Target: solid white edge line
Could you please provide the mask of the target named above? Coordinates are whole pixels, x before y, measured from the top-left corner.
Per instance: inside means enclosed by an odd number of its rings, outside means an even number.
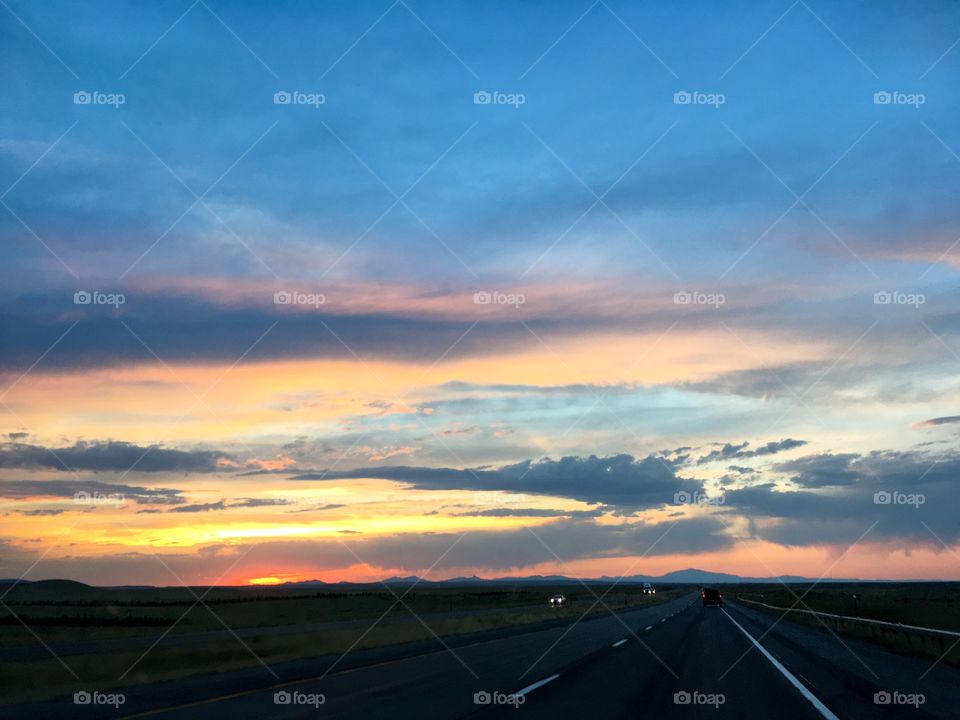
[[[753,644],[799,691],[823,716],[829,720],[839,720],[839,718],[831,711],[814,695],[789,671],[728,613],[725,608],[721,608],[722,612],[728,617]]]
[[[534,683],[514,693],[517,696],[524,696],[528,693],[543,686],[559,677],[559,672],[549,677]]]
[[[627,639],[623,639],[611,645],[614,648],[619,647],[627,642]]]

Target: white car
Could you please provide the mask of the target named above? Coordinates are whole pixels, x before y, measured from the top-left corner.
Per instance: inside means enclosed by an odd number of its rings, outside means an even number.
[[[648,581],[643,584],[643,594],[656,594],[656,589]]]
[[[567,601],[564,595],[560,594],[556,594],[549,598],[549,605],[552,607],[558,607],[566,605]]]

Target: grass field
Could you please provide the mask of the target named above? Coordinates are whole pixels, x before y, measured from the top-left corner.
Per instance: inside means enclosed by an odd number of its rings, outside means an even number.
[[[609,612],[603,605],[592,605],[610,586],[514,586],[452,587],[424,584],[414,587],[395,585],[390,589],[404,600],[402,604],[383,586],[355,586],[348,589],[310,588],[191,588],[106,589],[59,581],[50,581],[16,586],[0,605],[0,696],[5,703],[42,699],[91,687],[102,689],[259,665],[375,647],[521,625]],[[689,592],[688,588],[660,588],[656,596],[644,596],[640,586],[624,584],[612,588],[602,601],[611,609],[643,606]],[[547,598],[554,592],[562,592],[570,603],[564,608],[549,608]],[[193,594],[204,597],[201,605]]]

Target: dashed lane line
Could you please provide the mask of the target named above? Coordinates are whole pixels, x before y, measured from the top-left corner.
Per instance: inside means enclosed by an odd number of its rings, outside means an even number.
[[[549,677],[536,682],[520,690],[515,693],[516,696],[523,696],[545,685],[559,677],[559,672]]]

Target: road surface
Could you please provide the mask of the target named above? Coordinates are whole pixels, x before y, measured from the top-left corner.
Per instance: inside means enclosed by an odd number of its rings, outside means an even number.
[[[724,608],[702,608],[696,592],[656,606],[561,626],[498,634],[420,646],[414,656],[390,656],[367,651],[350,655],[331,669],[332,661],[297,661],[273,667],[282,680],[278,683],[263,668],[125,689],[126,701],[119,709],[73,705],[69,700],[4,709],[11,718],[90,717],[181,719],[300,718],[479,718],[764,718],[815,720],[819,718],[955,718],[960,716],[960,670],[939,662],[896,655],[872,644],[836,636],[827,629],[796,624],[728,601]],[[890,704],[876,704],[877,693],[889,693]]]

